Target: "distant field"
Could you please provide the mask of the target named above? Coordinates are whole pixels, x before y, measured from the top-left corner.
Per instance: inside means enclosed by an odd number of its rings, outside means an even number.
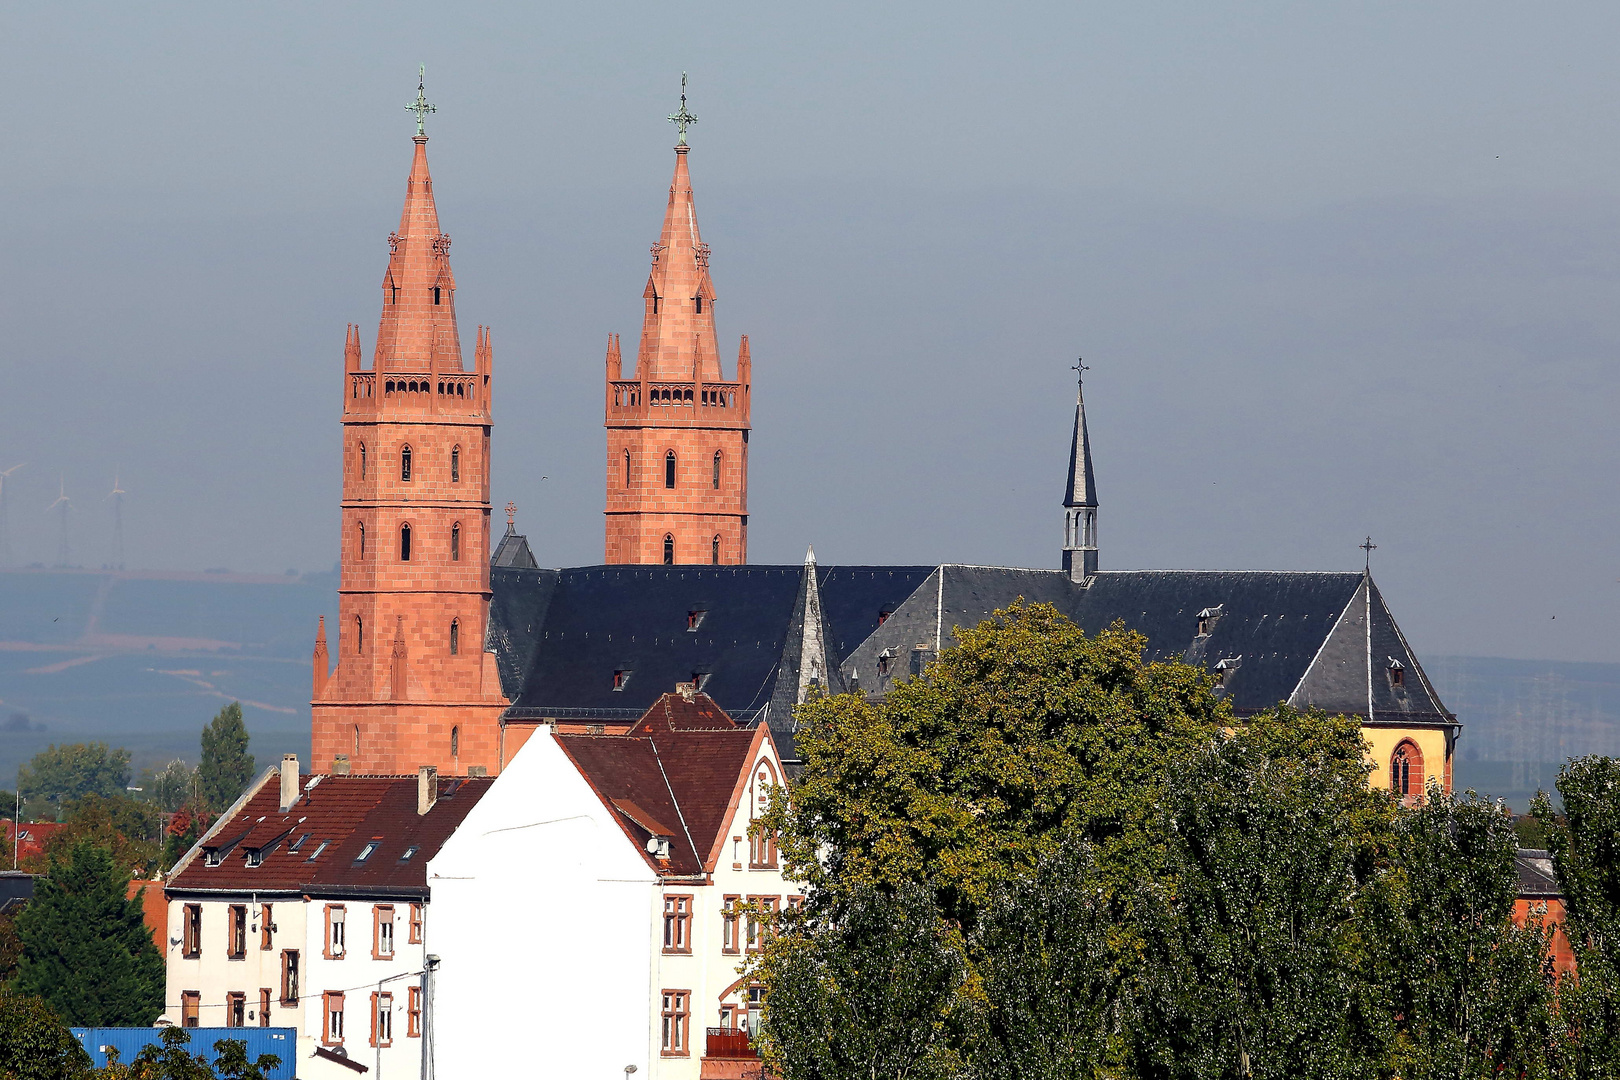
[[[200,729],[223,704],[241,700],[260,767],[291,751],[309,763],[309,660],[317,619],[324,614],[335,623],[337,575],[273,576],[0,570],[0,786],[10,786],[18,766],[49,743],[100,740],[131,749],[137,769],[179,757],[196,761]],[[1561,761],[1588,752],[1620,755],[1620,664],[1589,664],[1436,655],[1423,661],[1442,698],[1464,724],[1454,779],[1457,786],[1503,798],[1522,811],[1539,787],[1552,788]]]

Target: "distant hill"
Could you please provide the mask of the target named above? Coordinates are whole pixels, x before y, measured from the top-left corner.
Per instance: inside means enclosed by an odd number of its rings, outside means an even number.
[[[224,703],[241,700],[259,765],[269,765],[290,751],[309,764],[310,652],[319,615],[336,620],[337,574],[266,575],[25,569],[0,571],[0,786],[10,786],[18,765],[51,742],[102,740],[131,749],[137,770],[181,756],[196,761],[200,729]],[[1620,665],[1433,655],[1423,663],[1444,701],[1464,724],[1454,778],[1456,786],[1502,797],[1522,811],[1539,787],[1552,788],[1561,761],[1589,752],[1620,755]]]
[[[318,616],[336,617],[337,574],[277,575],[26,569],[0,571],[0,786],[11,786],[18,766],[49,743],[101,740],[131,749],[136,770],[178,757],[197,760],[200,729],[223,704],[240,699],[259,765],[269,764],[290,750],[309,762],[309,660]]]

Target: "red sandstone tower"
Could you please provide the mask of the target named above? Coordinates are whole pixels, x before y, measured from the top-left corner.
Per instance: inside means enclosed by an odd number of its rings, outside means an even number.
[[[324,621],[314,652],[312,755],[315,769],[387,774],[411,773],[424,764],[456,776],[498,771],[501,761],[499,716],[505,707],[493,654],[484,651],[488,603],[491,512],[489,478],[492,353],[488,329],[479,326],[473,371],[464,370],[455,314],[455,284],[448,258],[450,238],[440,232],[420,115],[431,108],[418,88],[418,133],[399,231],[389,237],[390,259],[383,283],[383,307],[373,363],[363,370],[358,327],[350,326],[345,348],[340,610],[334,668],[329,672]]]
[[[610,336],[606,360],[605,424],[607,432],[605,563],[740,564],[747,561],[747,456],[749,433],[751,366],[747,336],[741,340],[735,381],[725,381],[720,366],[713,310],[715,295],[709,272],[709,251],[699,234],[687,164],[686,126],[697,119],[686,111],[683,77],[682,112],[672,117],[680,131],[674,174],[660,240],[652,247],[652,267],[644,294],[645,312],[634,378],[624,380],[618,334]]]

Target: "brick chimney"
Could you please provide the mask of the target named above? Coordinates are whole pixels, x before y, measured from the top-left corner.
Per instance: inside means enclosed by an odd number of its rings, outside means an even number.
[[[280,810],[286,813],[296,802],[300,793],[300,770],[298,757],[293,754],[285,754],[282,760],[280,770]]]
[[[438,795],[438,777],[437,768],[433,766],[421,766],[418,771],[417,802],[417,812],[419,816],[426,815],[436,802]]]

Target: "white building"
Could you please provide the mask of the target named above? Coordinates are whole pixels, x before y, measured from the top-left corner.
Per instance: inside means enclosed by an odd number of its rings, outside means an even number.
[[[279,770],[268,770],[177,865],[165,889],[168,900],[166,1021],[187,1026],[278,1026],[298,1029],[296,1074],[301,1080],[420,1079],[425,1018],[421,981],[430,916],[426,864],[493,783],[489,778],[440,778],[426,768],[417,777],[300,776],[296,757],[287,757]]]
[[[748,1031],[757,1024],[758,993],[738,973],[767,926],[733,908],[777,909],[798,899],[781,875],[773,841],[750,839],[750,827],[783,775],[768,727],[739,728],[711,700],[685,686],[681,695],[667,694],[623,735],[564,734],[545,727],[532,736],[427,866],[435,916],[429,950],[439,957],[434,1026],[436,1072],[446,1080],[503,1076],[622,1077],[630,1065],[646,1078],[758,1078],[761,1067],[748,1048]]]

